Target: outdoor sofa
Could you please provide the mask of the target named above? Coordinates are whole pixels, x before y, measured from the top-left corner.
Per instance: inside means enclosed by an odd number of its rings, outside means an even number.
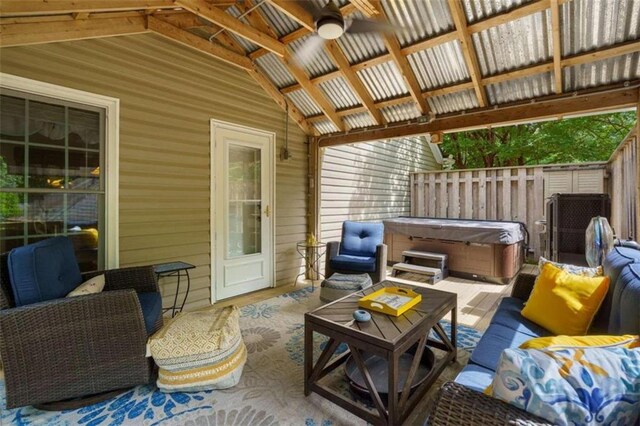
[[[533,288],[537,276],[529,274],[520,274],[517,278],[510,297],[504,298],[499,305],[488,328],[473,352],[467,366],[459,373],[454,382],[446,383],[441,389],[427,420],[428,425],[470,425],[474,424],[491,425],[547,425],[546,421],[499,400],[482,393],[492,382],[502,351],[508,348],[515,348],[529,339],[538,337],[549,336],[550,332],[526,319],[520,313]],[[593,322],[588,334],[594,335],[601,334],[611,335],[640,334],[640,250],[627,247],[614,247],[603,262],[604,274],[610,278],[609,290]]]

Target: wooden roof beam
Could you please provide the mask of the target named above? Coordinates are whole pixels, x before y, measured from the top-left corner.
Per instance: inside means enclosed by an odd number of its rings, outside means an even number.
[[[399,70],[404,80],[409,93],[417,105],[418,111],[423,115],[427,115],[430,110],[425,98],[421,94],[421,89],[417,79],[406,57],[402,54],[400,45],[395,35],[386,33],[388,34],[380,34],[388,51]],[[388,22],[387,17],[380,3],[376,0],[376,8],[379,13],[377,19],[383,22]]]
[[[40,44],[67,41],[135,34],[147,32],[146,24],[144,15],[120,18],[83,19],[64,21],[43,22],[14,24],[0,24],[0,47]]]
[[[376,107],[372,98],[367,89],[355,72],[351,68],[347,58],[335,40],[328,40],[325,44],[325,50],[331,58],[338,68],[340,72],[351,88],[360,100],[363,105],[371,116],[375,124],[383,124],[385,121],[381,113]]]
[[[351,4],[353,4],[362,14],[368,18],[372,18],[380,14],[375,4],[370,0],[350,0]]]
[[[554,77],[555,93],[562,93],[563,89],[562,76],[562,63],[561,65],[562,57],[560,12],[558,0],[550,0],[551,24],[551,28],[553,44],[553,65]]]
[[[297,3],[287,0],[267,0],[270,4],[293,20],[299,23],[302,27],[311,32],[315,30],[315,23],[311,15],[302,7]]]
[[[533,102],[521,102],[496,108],[486,108],[437,118],[429,123],[418,123],[380,128],[335,135],[321,136],[319,140],[319,146],[324,147],[393,138],[412,136],[435,132],[453,132],[499,125],[510,125],[529,122],[533,120],[549,118],[554,118],[565,115],[608,111],[618,109],[637,106],[639,99],[639,91],[637,87],[628,87],[596,92],[584,93],[577,96],[570,96],[566,94],[553,96]]]
[[[467,28],[467,23],[465,13],[462,5],[459,0],[448,0],[450,10],[459,38],[463,55],[471,78],[474,84],[474,88],[480,107],[488,105],[487,97],[481,81],[482,77],[477,57],[470,33]]]
[[[145,10],[150,8],[159,9],[172,9],[176,7],[173,0],[2,0],[0,3],[0,16],[4,17],[13,16],[24,16],[60,14],[104,12],[140,10]]]
[[[281,42],[258,30],[244,23],[214,6],[204,0],[176,0],[176,5],[182,7],[199,16],[258,45],[272,52],[281,57],[285,55],[286,46]]]

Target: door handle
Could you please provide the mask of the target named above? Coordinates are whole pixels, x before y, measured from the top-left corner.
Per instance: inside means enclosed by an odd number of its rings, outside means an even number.
[[[270,209],[269,205],[267,205],[264,211],[264,214],[267,216],[265,217],[270,217]]]

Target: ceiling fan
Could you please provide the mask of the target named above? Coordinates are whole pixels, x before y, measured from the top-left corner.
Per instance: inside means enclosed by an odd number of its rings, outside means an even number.
[[[339,38],[346,33],[352,34],[365,33],[392,33],[405,29],[388,23],[365,19],[345,18],[338,7],[333,0],[329,0],[323,8],[318,8],[313,2],[306,0],[295,0],[293,1],[303,8],[312,16],[316,26],[316,30],[296,53],[295,57],[298,62],[303,65],[309,62],[316,52],[321,49],[326,40],[334,40]]]

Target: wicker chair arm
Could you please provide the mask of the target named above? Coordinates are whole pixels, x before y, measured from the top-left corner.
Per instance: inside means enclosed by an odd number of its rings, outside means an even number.
[[[374,283],[380,282],[386,279],[387,255],[388,250],[386,244],[379,244],[376,248],[376,269],[375,278],[373,279]]]
[[[146,332],[141,308],[134,290],[104,292],[97,294],[53,300],[0,311],[0,354],[4,367],[8,408],[60,400],[98,393],[107,390],[122,388],[149,381],[149,370],[145,356]]]
[[[325,278],[329,278],[334,272],[330,262],[334,257],[338,256],[341,242],[337,241],[331,241],[327,243],[325,263]]]
[[[436,399],[425,424],[432,426],[457,425],[481,425],[485,426],[504,425],[533,426],[550,425],[547,421],[504,402],[468,388],[453,382],[447,382],[441,388]]]
[[[516,279],[512,289],[511,296],[519,299],[523,301],[528,301],[529,297],[535,283],[537,276],[532,274],[520,273]]]
[[[113,290],[134,289],[137,293],[148,292],[159,292],[157,277],[152,266],[139,266],[137,267],[131,267],[108,270],[101,272],[105,274],[105,290],[109,291]]]

